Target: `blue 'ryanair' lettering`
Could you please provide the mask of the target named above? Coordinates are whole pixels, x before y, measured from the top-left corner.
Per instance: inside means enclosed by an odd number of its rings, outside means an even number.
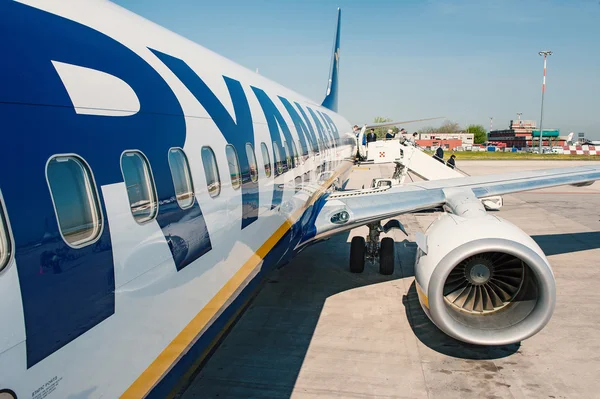
[[[318,115],[320,116],[324,123],[326,131],[327,131],[331,138],[331,140],[334,146],[338,145],[339,134],[338,134],[334,124],[330,122],[330,118],[328,121],[328,117],[325,112],[317,111]]]
[[[202,212],[197,201],[184,211],[178,205],[168,162],[169,148],[184,147],[186,135],[185,118],[177,97],[158,72],[133,51],[111,38],[87,26],[16,2],[8,2],[2,7],[9,12],[0,14],[0,35],[12,38],[0,42],[0,53],[12,61],[0,64],[0,119],[7,134],[3,136],[5,151],[0,159],[0,169],[11,172],[0,175],[0,186],[12,223],[26,334],[27,367],[31,367],[115,313],[115,269],[110,227],[103,186],[124,183],[119,161],[124,150],[136,149],[144,153],[152,167],[159,204],[156,220],[168,244],[177,270],[181,270],[211,250],[211,242]],[[74,154],[84,159],[90,168],[98,188],[103,229],[95,244],[77,248],[71,247],[62,239],[45,175],[46,161],[56,154]],[[258,184],[251,181],[245,143],[255,141],[249,104],[240,82],[223,76],[235,110],[235,121],[214,94],[183,60],[152,50],[156,56],[172,70],[208,112],[227,141],[236,148],[243,176],[242,193],[243,210],[242,229],[257,220],[259,207]],[[120,79],[132,89],[139,101],[139,112],[121,117],[77,113],[62,80],[53,65],[53,61],[99,71]],[[274,146],[279,150],[281,164],[286,166],[283,147],[279,145],[281,133],[292,149],[294,144],[290,130],[279,110],[262,89],[252,87],[266,117]],[[302,117],[294,109],[287,99],[280,97],[298,132],[303,155],[308,154],[308,141],[317,152],[318,144],[312,125],[299,104],[295,103]],[[281,204],[282,191],[274,184],[273,206]],[[35,147],[23,147],[23,136],[36,141]],[[321,118],[337,133],[334,123],[324,113]],[[313,111],[309,110],[323,139],[322,128]]]
[[[190,68],[186,62],[178,58],[150,49],[180,80],[206,110],[223,135],[227,142],[233,145],[238,155],[242,176],[242,215],[241,228],[243,229],[258,219],[259,206],[258,183],[253,181],[250,177],[250,169],[249,162],[245,148],[246,143],[250,142],[254,146],[254,134],[251,114],[248,102],[240,82],[224,76],[224,79],[231,97],[235,113],[235,121],[217,97],[200,77]]]
[[[315,124],[318,134],[322,141],[325,148],[330,148],[329,138],[327,137],[326,136],[323,125],[321,123],[314,110],[309,107],[307,107],[308,110]]]
[[[327,113],[323,113],[322,115],[331,128],[334,136],[339,142],[340,137],[339,132],[339,131],[336,125],[331,118]]]
[[[311,141],[313,144],[313,149],[315,152],[319,152],[318,139],[307,115],[301,106],[298,102],[294,102],[295,105],[302,116],[302,121],[303,119],[304,123],[308,129],[310,137],[311,137]]]
[[[168,152],[170,147],[183,147],[185,140],[185,121],[179,102],[170,88],[158,73],[140,57],[122,44],[95,30],[70,20],[15,2],[8,2],[4,7],[10,11],[0,15],[0,34],[11,39],[0,41],[0,53],[12,60],[8,63],[0,63],[0,117],[8,134],[3,137],[5,148],[11,148],[0,157],[0,169],[11,172],[0,174],[0,184],[13,226],[16,260],[22,297],[26,332],[27,366],[31,367],[107,318],[115,312],[115,275],[110,228],[102,186],[124,182],[120,167],[121,153],[127,149],[140,149],[152,164],[160,207],[156,220],[166,237],[178,270],[184,267],[212,248],[202,213],[197,203],[185,210],[178,208],[168,162]],[[46,162],[52,155],[72,153],[84,159],[90,167],[98,188],[104,228],[95,244],[73,249],[62,240],[45,174]],[[121,79],[136,93],[140,104],[140,112],[126,117],[80,114],[76,112],[61,79],[51,61],[56,61],[100,71]],[[23,136],[36,142],[35,147],[23,146]]]
[[[334,148],[336,144],[336,141],[333,135],[333,132],[323,115],[319,110],[314,111],[319,118],[320,118],[319,121],[324,123],[322,124],[324,133],[328,140],[330,148]]]
[[[301,145],[303,146],[303,155],[307,155],[308,151],[306,142],[310,142],[313,152],[316,153],[319,151],[317,142],[311,127],[310,131],[298,113],[287,99],[281,96],[278,97],[286,109],[292,120],[295,126],[296,131],[297,131],[301,141]]]
[[[277,146],[273,151],[279,151],[279,154],[285,158],[283,149],[278,143],[280,139],[280,127],[286,141],[291,144],[293,140],[290,130],[285,120],[273,102],[262,89],[251,86],[260,104],[266,119],[270,134],[274,147]],[[272,206],[275,207],[281,204],[283,194],[282,190],[278,188],[279,184],[275,184],[273,190],[273,195]],[[291,168],[292,164],[287,166]]]

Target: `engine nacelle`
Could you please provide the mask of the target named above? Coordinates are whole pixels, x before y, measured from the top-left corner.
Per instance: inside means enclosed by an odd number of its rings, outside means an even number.
[[[464,342],[483,345],[500,345],[518,342],[537,333],[548,323],[554,310],[556,294],[554,275],[544,253],[531,237],[511,223],[498,217],[487,214],[472,218],[447,213],[440,216],[417,241],[419,245],[415,270],[417,292],[423,309],[436,326],[449,335]]]

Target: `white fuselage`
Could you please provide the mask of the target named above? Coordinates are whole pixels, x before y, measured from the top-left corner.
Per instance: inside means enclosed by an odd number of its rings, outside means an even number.
[[[22,1],[27,5],[83,26],[115,41],[137,56],[157,72],[177,99],[185,122],[185,139],[181,147],[188,157],[195,198],[205,220],[206,231],[196,231],[193,224],[150,221],[141,225],[133,219],[124,180],[101,183],[102,167],[118,167],[119,157],[106,154],[105,163],[94,161],[75,145],[66,145],[59,153],[76,153],[88,162],[95,176],[103,204],[105,229],[110,228],[109,234],[114,272],[114,306],[111,315],[94,326],[75,332],[54,350],[44,352],[38,347],[28,347],[28,331],[35,322],[25,322],[30,301],[22,301],[25,274],[24,267],[28,251],[32,254],[44,245],[22,246],[18,234],[14,233],[15,255],[0,276],[0,389],[11,389],[21,398],[66,398],[72,395],[92,398],[141,397],[151,392],[234,301],[262,270],[264,258],[277,251],[268,267],[273,267],[281,258],[290,256],[303,241],[298,237],[288,246],[280,241],[320,197],[327,186],[342,178],[349,165],[343,161],[352,155],[353,143],[334,137],[334,127],[341,138],[351,131],[351,125],[341,116],[208,50],[108,2]],[[252,141],[258,165],[258,179],[254,193],[258,196],[257,220],[241,229],[244,212],[241,189],[233,189],[225,150],[228,140],[204,106],[174,72],[157,57],[156,51],[184,61],[206,84],[234,121],[236,117],[235,105],[224,77],[238,80],[248,101],[253,131]],[[67,58],[50,59],[67,92],[78,117],[113,118],[121,122],[144,111],[141,96],[124,80],[88,66],[73,64]],[[267,176],[260,144],[267,143],[272,170],[274,166],[273,139],[264,109],[253,88],[264,91],[282,116],[297,148],[303,140],[289,112],[278,98],[283,97],[307,112],[306,119],[318,140],[318,153],[309,145],[305,156],[298,148],[298,163],[282,174]],[[180,269],[177,265],[166,237],[200,237],[207,232],[212,248]],[[206,145],[215,152],[221,183],[220,195],[213,197],[209,195],[201,152]],[[42,286],[53,289],[86,291],[87,286],[78,286],[59,280],[70,273],[70,269],[60,274],[44,274]],[[14,214],[15,202],[10,200],[9,186],[0,179],[0,188],[6,200],[6,212],[14,230],[21,223]],[[166,135],[159,123],[149,127],[146,140],[153,141],[155,135]],[[2,104],[13,99],[0,97],[0,114],[3,118],[11,112]],[[160,171],[149,156],[155,179],[171,175]],[[106,141],[128,138],[124,130],[115,137],[106,132]],[[200,238],[186,241],[186,250],[192,253]],[[308,109],[313,110],[324,130],[319,136],[318,127]],[[275,186],[282,191],[278,205],[273,203]],[[119,152],[143,148],[129,142]],[[93,268],[82,256],[77,268]],[[318,178],[326,172],[328,180],[319,184]],[[55,306],[76,305],[56,300]],[[60,330],[61,319],[57,318],[54,325]],[[280,127],[280,141],[287,141]],[[19,6],[15,6],[6,6],[7,12]],[[28,145],[39,145],[33,139]]]

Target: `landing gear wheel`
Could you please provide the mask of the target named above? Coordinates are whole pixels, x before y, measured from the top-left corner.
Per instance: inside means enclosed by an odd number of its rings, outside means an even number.
[[[350,257],[349,268],[352,273],[361,273],[364,271],[365,259],[366,246],[365,245],[365,237],[356,236],[351,239]]]
[[[385,275],[389,275],[393,274],[394,270],[394,263],[395,259],[394,252],[394,241],[391,237],[386,237],[381,240],[379,255],[380,255],[379,266],[380,274]]]

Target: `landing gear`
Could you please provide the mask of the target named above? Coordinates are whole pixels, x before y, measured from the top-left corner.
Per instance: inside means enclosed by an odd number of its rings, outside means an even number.
[[[353,273],[360,273],[364,271],[365,259],[374,262],[379,259],[379,270],[382,275],[389,275],[393,274],[395,261],[394,246],[394,239],[386,237],[380,241],[379,239],[381,232],[387,232],[392,228],[399,228],[404,230],[400,223],[396,221],[389,221],[383,228],[380,222],[372,223],[368,225],[369,229],[369,234],[366,238],[357,236],[352,238],[350,252],[350,271]]]
[[[379,255],[379,270],[382,275],[389,275],[393,274],[394,270],[394,239],[386,237],[381,240]]]
[[[365,261],[365,251],[366,253],[365,238],[363,237],[356,236],[352,238],[350,252],[350,271],[353,273],[362,273],[364,269]]]

